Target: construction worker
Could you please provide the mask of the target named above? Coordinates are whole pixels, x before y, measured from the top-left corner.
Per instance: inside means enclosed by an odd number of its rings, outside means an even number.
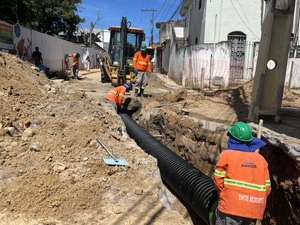
[[[78,53],[74,54],[69,54],[69,57],[73,57],[72,67],[72,71],[74,79],[78,79],[79,66],[79,62],[80,54]]]
[[[214,174],[214,179],[219,195],[219,200],[217,210],[216,209],[215,225],[236,225],[240,224],[247,225],[255,225],[257,219],[262,219],[266,205],[267,199],[271,189],[268,165],[264,158],[256,150],[266,145],[265,142],[252,136],[252,129],[249,124],[242,122],[238,122],[229,127],[227,135],[229,136],[227,144],[228,144],[228,148],[221,152]]]
[[[114,88],[106,94],[105,98],[112,106],[115,111],[119,111],[123,109],[124,97],[125,92],[129,92],[129,91],[131,88],[131,84],[129,84],[125,83],[125,84]]]
[[[39,47],[35,47],[35,50],[32,54],[32,59],[36,67],[40,67],[40,65],[43,65],[42,53],[39,51]]]
[[[149,56],[146,51],[146,44],[143,43],[140,48],[140,51],[139,51],[134,54],[133,61],[133,65],[137,74],[136,78],[135,93],[136,96],[143,96],[144,94],[144,90],[148,83],[149,73],[150,71],[151,73],[151,62]]]

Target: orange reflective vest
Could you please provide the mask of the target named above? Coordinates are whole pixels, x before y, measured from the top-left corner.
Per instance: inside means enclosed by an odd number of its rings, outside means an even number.
[[[73,59],[72,64],[72,66],[76,66],[79,67],[79,60],[76,56],[76,54],[69,54],[69,57],[73,58],[72,61]]]
[[[262,219],[266,205],[267,199],[271,189],[268,165],[263,156],[256,152],[248,152],[233,150],[224,150],[221,154],[214,173],[214,181],[219,193],[219,199],[218,208],[221,212],[233,215],[255,219]]]
[[[145,71],[150,72],[151,70],[151,62],[149,57],[148,54],[142,55],[141,51],[139,51],[135,53],[133,59],[133,66],[140,71],[147,72]]]
[[[119,86],[115,88],[108,92],[105,97],[107,99],[111,102],[119,107],[121,106],[123,102],[124,94],[126,92],[126,88],[122,86]]]

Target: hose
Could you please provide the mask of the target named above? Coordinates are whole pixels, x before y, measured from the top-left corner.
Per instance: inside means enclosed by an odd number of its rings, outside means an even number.
[[[213,223],[214,212],[218,201],[218,194],[212,179],[195,168],[157,140],[145,130],[138,125],[128,114],[121,112],[120,115],[126,127],[128,135],[135,140],[138,145],[146,152],[157,159],[158,165],[162,178],[189,207],[208,225],[214,224]]]

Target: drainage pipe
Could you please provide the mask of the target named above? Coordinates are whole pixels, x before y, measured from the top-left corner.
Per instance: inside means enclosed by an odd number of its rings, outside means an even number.
[[[163,179],[200,218],[208,225],[212,224],[214,213],[218,200],[218,194],[212,179],[201,172],[188,163],[168,148],[162,144],[141,127],[126,113],[119,113],[126,126],[129,136],[135,140],[137,144],[149,154],[155,157],[157,160],[161,175]]]

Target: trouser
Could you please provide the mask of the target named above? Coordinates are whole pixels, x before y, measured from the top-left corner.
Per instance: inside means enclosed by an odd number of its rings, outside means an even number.
[[[78,66],[73,66],[72,69],[73,75],[75,79],[78,79]]]
[[[109,100],[105,98],[103,100],[104,104],[108,105],[110,107],[116,112],[117,112],[118,108],[116,104],[113,103]]]
[[[147,72],[139,71],[136,77],[136,82],[135,87],[136,93],[140,92],[140,94],[143,94],[143,92],[145,88],[148,84],[149,77],[149,73]]]
[[[230,215],[231,214],[222,213],[221,211],[217,210],[216,211],[216,218],[215,225],[255,225],[256,223],[256,219],[252,219],[238,216]]]

